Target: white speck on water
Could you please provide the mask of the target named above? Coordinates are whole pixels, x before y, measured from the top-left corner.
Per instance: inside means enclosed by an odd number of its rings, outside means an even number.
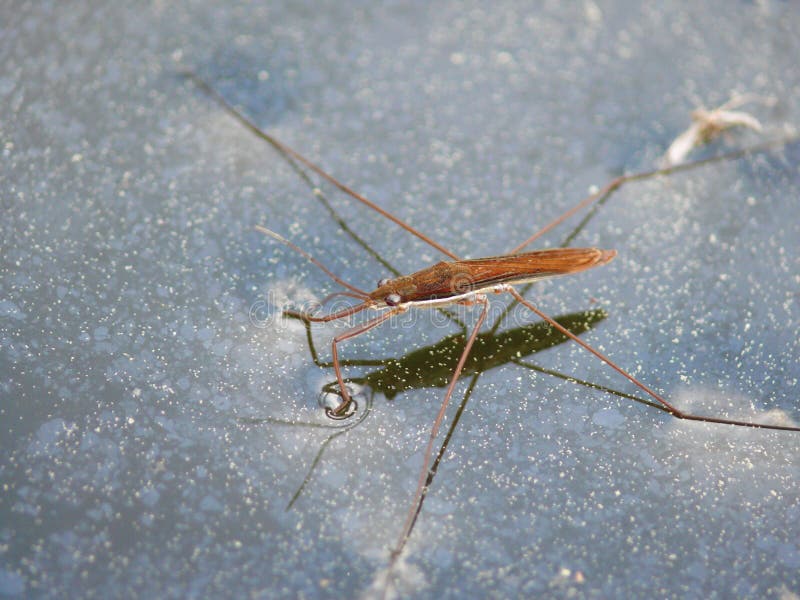
[[[69,435],[75,428],[75,424],[68,424],[64,419],[56,418],[45,423],[40,426],[36,434],[37,440],[43,444],[54,444],[63,435]]]
[[[26,314],[13,302],[9,300],[0,300],[0,317],[8,317],[13,318],[18,320],[22,320],[26,318]]]
[[[513,63],[513,57],[510,53],[505,51],[497,52],[496,59],[497,63],[503,65],[507,65]]]

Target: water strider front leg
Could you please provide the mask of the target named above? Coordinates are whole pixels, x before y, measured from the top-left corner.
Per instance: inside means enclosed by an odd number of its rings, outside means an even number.
[[[295,318],[308,322],[328,322],[351,316],[368,308],[372,305],[368,303],[363,303],[358,305],[344,309],[335,313],[321,316],[316,316],[310,313],[288,309],[283,312],[284,316],[287,316]]]
[[[342,398],[342,402],[335,408],[325,408],[326,415],[330,418],[340,420],[350,417],[357,409],[357,404],[353,401],[348,392],[343,379],[339,362],[337,345],[341,342],[358,336],[374,328],[393,316],[401,313],[407,310],[405,306],[398,306],[340,335],[333,338],[332,345],[332,357],[333,365]],[[352,403],[354,409],[348,410]]]

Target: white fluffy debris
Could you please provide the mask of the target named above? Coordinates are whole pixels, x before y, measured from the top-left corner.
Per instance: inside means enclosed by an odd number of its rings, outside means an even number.
[[[682,163],[691,151],[710,142],[727,130],[736,127],[745,127],[761,133],[763,129],[759,121],[749,113],[732,109],[751,102],[759,102],[770,106],[775,104],[776,99],[746,94],[748,95],[736,95],[717,108],[710,110],[701,107],[691,113],[692,122],[689,128],[676,137],[668,149],[663,159],[664,166],[672,166]]]

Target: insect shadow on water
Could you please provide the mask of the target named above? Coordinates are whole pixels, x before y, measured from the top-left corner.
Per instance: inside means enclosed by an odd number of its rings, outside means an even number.
[[[342,400],[337,407],[326,411],[329,416],[336,418],[348,414],[352,401],[341,373],[337,344],[362,334],[412,307],[434,308],[456,304],[471,306],[480,305],[481,311],[453,372],[442,403],[431,430],[413,503],[386,570],[383,589],[385,594],[391,585],[391,573],[413,529],[441,452],[432,464],[434,445],[455,387],[488,313],[488,293],[509,293],[520,304],[610,367],[649,396],[662,410],[679,419],[744,427],[800,432],[800,426],[752,422],[689,413],[678,408],[524,298],[531,281],[551,276],[574,273],[605,264],[614,258],[616,252],[590,248],[576,249],[564,248],[522,253],[523,249],[543,234],[581,210],[605,200],[625,183],[696,168],[709,163],[732,159],[786,144],[796,138],[786,137],[734,152],[664,168],[617,177],[514,248],[506,255],[465,261],[398,218],[359,194],[295,151],[265,132],[234,108],[212,88],[194,76],[189,76],[242,124],[284,154],[297,161],[339,189],[451,258],[453,262],[440,263],[406,277],[381,281],[375,291],[366,293],[339,278],[318,261],[290,241],[263,227],[257,228],[301,254],[349,291],[336,294],[357,299],[360,303],[328,315],[318,316],[314,313],[289,313],[310,322],[328,322],[349,317],[369,308],[385,312],[334,338],[332,346],[333,364]],[[462,409],[473,390],[480,373],[475,373],[465,394]],[[460,415],[459,410],[444,441],[445,447]],[[503,315],[495,323],[491,331],[496,332]],[[520,292],[512,286],[524,284]]]
[[[286,510],[290,510],[299,498],[312,479],[313,474],[320,462],[326,449],[333,441],[361,424],[371,412],[374,394],[370,392],[366,399],[364,408],[359,411],[356,419],[337,424],[306,422],[280,419],[269,417],[239,417],[238,421],[245,425],[255,425],[268,424],[292,427],[298,427],[333,430],[322,442],[302,482],[286,506]]]
[[[364,386],[368,390],[367,409],[371,408],[374,393],[380,393],[389,401],[401,393],[416,389],[447,387],[466,339],[466,332],[445,337],[437,343],[417,349],[399,358],[340,360],[340,367],[381,367],[360,377],[347,377],[344,383]],[[547,323],[538,322],[500,332],[488,331],[478,335],[472,351],[461,372],[462,377],[477,375],[508,364],[517,364],[527,369],[535,370],[620,396],[634,399],[656,407],[660,405],[592,383],[578,380],[567,375],[522,362],[526,358],[570,340]],[[608,316],[604,310],[596,309],[556,317],[556,321],[576,335],[592,329]],[[291,508],[307,484],[325,449],[332,439],[353,428],[331,434],[320,448],[300,488],[286,508]],[[305,322],[310,351],[315,364],[322,368],[333,368],[333,362],[321,361],[314,346],[309,323]],[[338,382],[334,380],[322,387],[322,394],[337,394]],[[360,414],[359,425],[363,420],[363,410]]]
[[[465,332],[446,336],[438,342],[412,351],[401,357],[372,360],[349,359],[340,361],[340,366],[378,366],[383,367],[359,377],[347,377],[344,382],[358,384],[380,393],[391,401],[399,394],[415,389],[447,387],[466,339]],[[515,363],[531,355],[557,346],[570,339],[546,323],[538,322],[495,333],[488,331],[478,335],[474,347],[462,369],[461,377],[485,372],[491,369],[511,363]],[[577,336],[593,328],[608,316],[605,310],[595,309],[560,316],[554,319]],[[320,361],[309,335],[310,351],[316,365],[322,368],[333,368],[333,362]],[[336,393],[337,381],[324,385],[323,392]]]

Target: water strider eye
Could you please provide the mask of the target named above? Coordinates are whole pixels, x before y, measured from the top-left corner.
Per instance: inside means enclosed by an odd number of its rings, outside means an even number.
[[[390,306],[398,306],[402,301],[402,297],[398,294],[394,293],[386,296],[385,299],[386,304]]]
[[[391,280],[388,278],[382,278],[377,282],[377,286],[378,288],[383,287],[383,286],[388,284]]]

